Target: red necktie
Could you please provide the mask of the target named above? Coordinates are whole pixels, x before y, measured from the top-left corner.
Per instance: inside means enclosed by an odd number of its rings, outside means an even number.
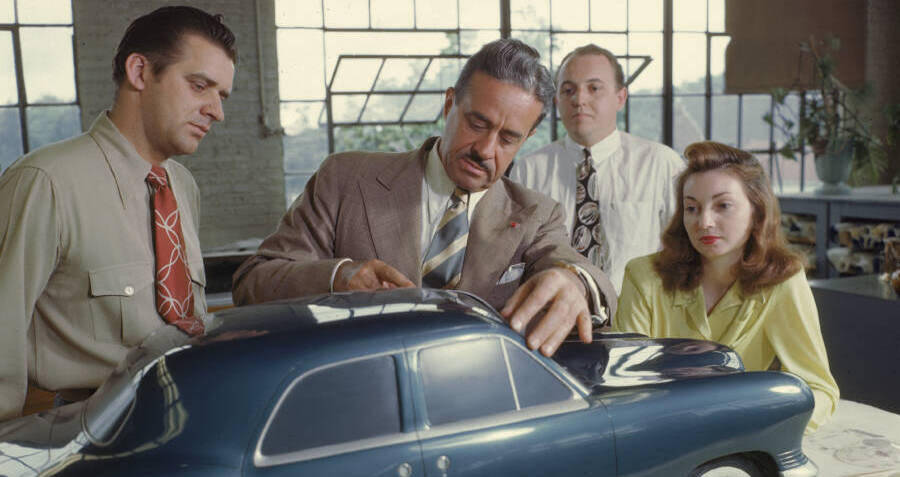
[[[151,203],[156,270],[156,301],[158,313],[169,323],[174,325],[189,335],[196,335],[204,333],[204,327],[202,321],[193,315],[194,304],[190,274],[186,263],[181,224],[175,196],[169,185],[166,170],[159,166],[153,166],[146,179],[153,189]]]

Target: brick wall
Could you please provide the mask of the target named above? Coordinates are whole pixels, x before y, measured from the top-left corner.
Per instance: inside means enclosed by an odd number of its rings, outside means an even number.
[[[269,127],[278,129],[278,92],[273,0],[202,0],[189,3],[211,13],[223,13],[226,23],[236,35],[239,56],[232,94],[225,105],[226,121],[215,125],[195,154],[176,159],[192,171],[202,193],[200,239],[204,249],[243,239],[266,236],[273,230],[285,209],[283,166],[283,148],[280,136],[267,134],[260,120],[263,114],[260,89],[264,86]],[[154,0],[73,0],[76,70],[83,125],[87,129],[98,114],[111,106],[115,87],[111,79],[113,58],[118,43],[126,28],[135,18],[163,5],[185,3]],[[257,52],[257,2],[259,6],[262,44],[263,85],[260,81],[260,58]]]
[[[885,132],[886,125],[879,111],[885,104],[900,103],[900,64],[897,60],[900,55],[900,3],[896,0],[868,0],[866,25],[867,29],[866,66],[866,78],[872,87],[873,94],[872,103],[875,110],[873,116],[877,119],[873,125],[876,131]],[[889,156],[889,168],[882,177],[882,183],[890,183],[893,177],[900,175],[900,147],[895,146]]]

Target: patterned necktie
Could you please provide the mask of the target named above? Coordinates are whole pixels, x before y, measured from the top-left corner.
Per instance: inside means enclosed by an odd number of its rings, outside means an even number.
[[[203,321],[195,317],[193,312],[194,304],[190,274],[187,267],[180,219],[175,196],[169,185],[166,170],[159,166],[153,166],[146,179],[152,188],[151,207],[153,215],[152,225],[155,252],[156,274],[156,297],[157,311],[167,322],[176,326],[190,336],[202,334],[204,330]]]
[[[431,241],[423,262],[422,279],[423,286],[433,288],[454,288],[459,284],[465,254],[469,227],[467,210],[468,192],[457,187],[451,197],[450,205],[444,214]]]
[[[571,245],[580,253],[603,270],[607,270],[609,250],[599,210],[599,205],[596,199],[596,172],[593,166],[590,149],[584,148],[585,161],[578,166],[577,173],[575,217]]]

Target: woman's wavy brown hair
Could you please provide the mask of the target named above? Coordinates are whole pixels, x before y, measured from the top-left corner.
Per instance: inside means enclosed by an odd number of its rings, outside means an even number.
[[[780,209],[764,170],[754,156],[742,150],[711,141],[693,143],[687,147],[684,154],[687,160],[687,168],[677,177],[677,209],[661,238],[663,246],[653,263],[655,269],[662,279],[664,288],[668,291],[695,289],[699,284],[702,272],[700,253],[692,246],[684,225],[684,185],[692,174],[714,170],[722,170],[737,178],[742,184],[753,209],[751,231],[741,261],[736,264],[736,275],[745,293],[751,293],[782,282],[803,268],[804,259],[788,248],[780,226]]]

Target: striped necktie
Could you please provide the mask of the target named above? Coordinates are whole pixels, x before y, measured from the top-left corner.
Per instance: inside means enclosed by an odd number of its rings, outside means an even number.
[[[422,283],[424,287],[454,289],[459,283],[465,254],[469,228],[467,208],[469,193],[458,186],[451,197],[450,204],[439,224],[423,260]]]
[[[596,196],[596,171],[593,166],[591,152],[586,147],[583,151],[585,158],[584,162],[579,165],[577,171],[575,216],[572,237],[572,247],[604,271],[608,270],[608,261],[609,251],[598,203]]]

